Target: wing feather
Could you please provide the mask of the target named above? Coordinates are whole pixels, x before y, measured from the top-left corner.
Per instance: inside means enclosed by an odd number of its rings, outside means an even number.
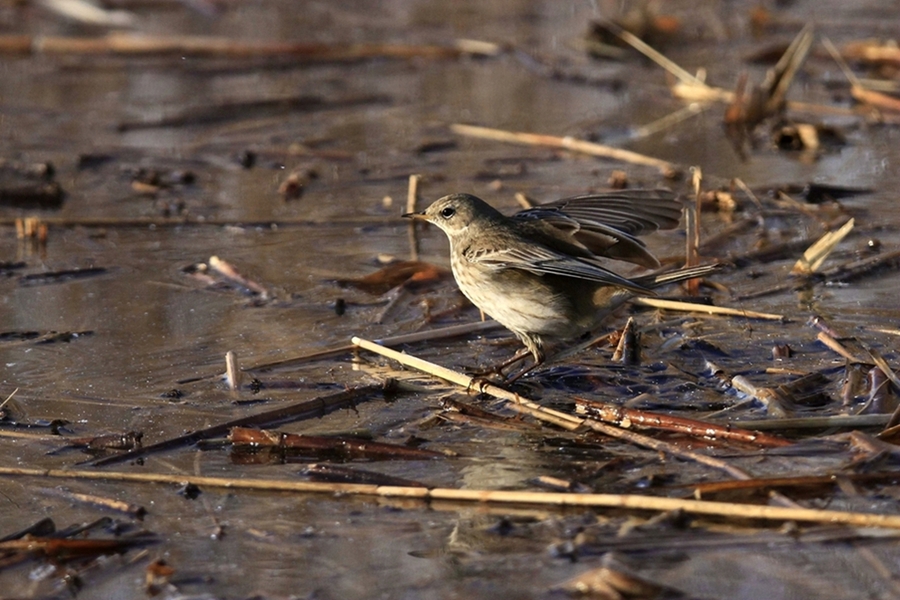
[[[571,256],[537,244],[519,244],[499,250],[471,249],[466,252],[467,259],[484,267],[495,269],[515,269],[541,275],[552,275],[570,277],[624,288],[640,293],[652,293],[650,289],[608,270],[592,259]]]
[[[626,190],[572,197],[544,204],[517,213],[511,217],[521,222],[538,221],[553,227],[570,238],[571,242],[578,244],[596,255],[628,261],[651,268],[659,266],[657,259],[647,251],[645,244],[636,237],[660,229],[668,229],[676,226],[680,219],[682,206],[672,191],[660,189],[656,190]]]

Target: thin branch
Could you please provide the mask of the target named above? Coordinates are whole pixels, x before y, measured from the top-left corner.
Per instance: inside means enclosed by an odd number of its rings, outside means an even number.
[[[94,460],[88,463],[93,466],[103,466],[137,459],[153,453],[166,451],[194,444],[201,440],[225,436],[232,428],[246,426],[267,427],[308,418],[314,418],[336,409],[352,405],[376,393],[384,391],[393,385],[391,382],[362,386],[277,408],[253,415],[236,419],[130,451]]]
[[[393,346],[454,337],[496,329],[502,327],[496,321],[490,320],[449,326],[379,339],[375,341],[386,346]],[[352,352],[357,347],[352,344],[345,344],[340,346],[312,352],[276,361],[272,361],[249,366],[244,368],[244,372],[262,372],[277,369],[288,368],[307,363],[331,358]],[[220,377],[221,372],[181,379],[175,383],[181,384],[194,383]]]
[[[0,36],[0,53],[86,54],[110,54],[128,56],[175,54],[182,56],[202,56],[240,58],[284,56],[306,61],[346,62],[373,59],[451,59],[466,55],[490,56],[499,54],[502,50],[499,45],[462,39],[454,46],[382,44],[346,44],[259,42],[241,42],[229,38],[208,36],[160,35],[115,32],[90,38],[82,37],[9,35]]]
[[[777,314],[765,313],[748,310],[677,301],[654,298],[639,297],[632,300],[633,303],[660,309],[675,310],[687,312],[698,312],[713,315],[720,315],[733,316],[756,319],[775,320],[784,320],[785,316]]]
[[[170,474],[0,467],[0,476],[23,476],[86,480],[98,480],[182,485],[187,483],[199,486],[262,491],[276,491],[302,493],[319,493],[411,499],[426,501],[444,500],[462,502],[510,504],[534,504],[553,506],[601,507],[665,512],[679,510],[689,513],[731,518],[813,522],[869,527],[900,529],[900,515],[890,515],[815,509],[781,507],[634,495],[565,493],[410,487],[263,479],[211,477]]]
[[[630,163],[657,167],[666,178],[673,177],[680,169],[673,163],[631,151],[568,137],[562,137],[521,132],[514,132],[484,127],[459,124],[454,124],[449,127],[453,132],[461,135],[524,145],[541,146],[566,149],[594,156],[603,157]]]
[[[405,213],[411,213],[416,212],[416,207],[418,199],[418,189],[421,178],[420,174],[412,174],[409,178],[408,192]],[[410,219],[408,226],[408,234],[410,246],[410,261],[419,261],[419,242],[417,234],[417,223],[415,219]]]
[[[871,414],[867,415],[843,415],[808,417],[801,417],[770,419],[742,419],[730,421],[731,424],[751,430],[780,430],[803,429],[828,429],[836,427],[853,428],[882,427],[888,423],[891,415],[885,414]]]
[[[575,397],[576,411],[623,428],[643,428],[677,432],[699,438],[731,440],[768,447],[782,447],[792,445],[790,440],[728,425],[723,425],[648,411],[633,409],[602,402]]]

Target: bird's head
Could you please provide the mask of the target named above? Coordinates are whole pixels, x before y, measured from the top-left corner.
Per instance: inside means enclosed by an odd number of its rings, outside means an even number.
[[[436,201],[423,211],[414,213],[405,213],[403,217],[428,221],[439,227],[449,236],[455,236],[464,232],[484,221],[490,221],[502,216],[499,212],[477,197],[467,194],[451,194]]]

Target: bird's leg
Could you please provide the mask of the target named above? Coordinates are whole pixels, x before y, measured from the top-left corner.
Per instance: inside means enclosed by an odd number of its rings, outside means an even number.
[[[473,378],[479,378],[483,379],[490,375],[497,375],[503,378],[503,370],[521,361],[529,355],[530,351],[526,348],[523,348],[518,351],[510,358],[498,364],[492,366],[484,370],[476,372],[472,374]]]
[[[506,378],[506,383],[512,383],[516,381],[526,374],[543,364],[545,360],[546,356],[544,349],[542,340],[539,336],[533,334],[519,335],[525,345],[525,351],[533,356],[534,360],[533,364],[525,367],[513,375]]]
[[[518,351],[510,358],[500,363],[493,368],[494,372],[501,375],[503,370],[525,359],[531,352],[526,348],[523,348]]]
[[[505,383],[509,384],[513,383],[519,379],[526,374],[530,372],[543,364],[544,360],[543,355],[540,359],[536,359],[534,363],[523,368],[519,371],[513,375],[507,376]]]
[[[524,367],[517,372],[508,376],[504,376],[502,370],[518,362],[525,360],[531,353],[527,348],[523,348],[510,358],[488,370],[477,373],[472,376],[472,382],[484,381],[490,383],[488,379],[488,375],[495,375],[499,376],[504,384],[509,384],[513,383],[523,376],[542,364],[544,361],[543,357],[531,364]]]
[[[498,375],[507,383],[514,382],[543,363],[545,359],[545,354],[542,341],[538,336],[525,336],[519,335],[526,347],[518,351],[510,358],[505,361],[486,370],[473,375],[473,379],[485,379],[489,375]],[[534,363],[521,369],[513,375],[504,377],[503,372],[504,369],[524,360],[530,353],[534,358]]]

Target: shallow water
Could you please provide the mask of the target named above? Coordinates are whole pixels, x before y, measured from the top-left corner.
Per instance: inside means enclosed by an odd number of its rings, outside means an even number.
[[[5,93],[0,116],[0,159],[53,163],[68,199],[58,212],[2,208],[1,259],[27,263],[0,281],[2,331],[91,332],[66,342],[0,341],[0,395],[15,393],[22,419],[35,423],[64,418],[69,437],[142,430],[145,445],[278,405],[330,393],[386,374],[381,362],[357,368],[348,355],[255,374],[265,383],[290,382],[292,386],[228,392],[216,377],[227,351],[237,352],[243,366],[263,364],[345,344],[353,334],[372,339],[419,330],[425,322],[418,296],[408,298],[376,323],[386,301],[333,283],[373,272],[379,255],[409,257],[408,228],[401,218],[410,173],[423,173],[422,203],[453,191],[469,191],[509,210],[516,190],[543,201],[605,187],[613,169],[625,169],[633,186],[686,185],[662,179],[657,171],[567,153],[456,137],[446,126],[459,122],[556,135],[590,136],[686,166],[700,165],[710,187],[739,177],[753,189],[788,182],[871,187],[874,192],[842,201],[858,228],[841,246],[844,260],[875,236],[887,251],[899,246],[900,215],[893,209],[900,180],[897,127],[865,125],[846,117],[821,117],[845,129],[848,145],[813,162],[763,147],[741,162],[722,133],[720,105],[647,139],[633,139],[633,129],[678,109],[660,70],[638,60],[591,62],[577,44],[598,8],[588,3],[449,3],[396,1],[379,5],[275,2],[228,6],[219,18],[199,16],[178,5],[135,5],[146,32],[221,35],[245,40],[449,44],[459,37],[504,43],[559,63],[564,71],[623,82],[621,89],[542,77],[512,52],[493,58],[371,60],[348,64],[297,64],[184,57],[0,56]],[[161,537],[146,556],[114,556],[81,573],[81,597],[130,598],[140,595],[149,558],[162,557],[176,570],[168,596],[358,598],[520,598],[556,595],[550,588],[598,564],[594,555],[573,562],[547,549],[583,528],[625,519],[614,512],[509,509],[205,488],[197,500],[187,500],[171,486],[5,477],[0,480],[0,537],[49,515],[61,527],[109,514],[49,493],[59,489],[121,499],[147,508],[142,526]],[[646,391],[691,410],[719,410],[735,400],[702,376],[704,358],[768,386],[772,344],[788,341],[797,353],[789,366],[803,372],[833,368],[830,411],[839,410],[841,359],[817,343],[805,319],[817,312],[845,331],[858,333],[896,365],[895,337],[871,328],[898,328],[897,273],[889,271],[845,285],[736,302],[720,293],[717,303],[787,315],[787,323],[708,318],[684,327],[674,322],[644,337],[650,364],[620,371],[608,368],[608,351],[591,351],[523,382],[523,391],[562,406],[571,390],[618,402]],[[403,444],[412,435],[460,457],[436,461],[390,461],[352,465],[445,488],[530,489],[534,476],[551,475],[592,482],[597,491],[641,493],[654,473],[671,485],[721,477],[687,462],[673,470],[654,453],[604,439],[580,449],[550,428],[531,434],[433,422],[437,393],[373,400],[283,429],[314,434],[366,431],[378,440]],[[789,549],[751,546],[630,556],[640,574],[700,598],[890,598],[893,584],[852,544],[809,544]],[[711,83],[731,88],[742,70],[761,81],[765,68],[741,60],[763,43],[746,33],[747,3],[671,6],[687,23],[688,41],[665,50],[689,72],[707,66]],[[299,478],[299,464],[243,465],[224,449],[166,452],[110,469],[250,478]],[[885,34],[897,17],[895,5],[797,2],[779,17],[792,24],[815,18],[834,43]],[[232,102],[315,94],[342,107],[263,111],[207,124],[117,130],[117,126]],[[408,346],[409,351],[454,368],[485,365],[513,351],[503,333]],[[77,450],[57,452],[64,442],[48,433],[44,439],[0,437],[2,466],[71,468],[91,457]],[[272,292],[263,302],[235,290],[207,287],[184,270],[217,255]],[[42,572],[35,562],[0,572],[0,589],[19,598],[66,595],[61,572]],[[87,33],[35,8],[6,8],[3,32],[66,35]],[[738,294],[781,282],[796,258],[715,277]],[[750,456],[739,464],[767,475],[839,469],[847,455],[792,463]],[[790,98],[829,102],[819,82],[841,78],[833,63],[817,55]],[[146,195],[132,190],[131,178],[139,168],[192,173],[196,180]],[[34,214],[51,222],[47,247],[35,249],[16,239],[12,218]],[[834,508],[896,512],[892,490],[877,497],[836,493]],[[793,217],[766,222],[772,242],[812,235],[814,227]],[[22,275],[96,267],[107,272],[83,279],[24,285]],[[285,202],[277,191],[288,172],[314,169],[301,199]],[[433,228],[421,235],[422,259],[446,265],[447,240]],[[661,257],[681,254],[684,234],[663,231],[648,242]],[[896,574],[896,543],[885,541],[866,547]],[[726,355],[680,349],[681,338],[705,337]],[[427,295],[439,309],[456,301],[449,285]],[[723,215],[705,215],[704,232],[711,235],[727,224]],[[478,312],[468,309],[434,325],[474,321]],[[765,39],[788,41],[799,27],[788,26]],[[719,20],[728,35],[717,39],[706,20]],[[256,153],[254,168],[240,167],[238,155]],[[419,152],[429,142],[451,142],[443,151]],[[734,240],[738,252],[757,241],[748,234]],[[312,155],[290,154],[290,144],[306,144]],[[176,402],[162,396],[176,387],[186,395]],[[333,309],[339,297],[349,306],[341,317]],[[636,315],[645,325],[655,318],[645,310]],[[79,155],[105,158],[80,166]],[[739,414],[762,416],[758,406]]]

